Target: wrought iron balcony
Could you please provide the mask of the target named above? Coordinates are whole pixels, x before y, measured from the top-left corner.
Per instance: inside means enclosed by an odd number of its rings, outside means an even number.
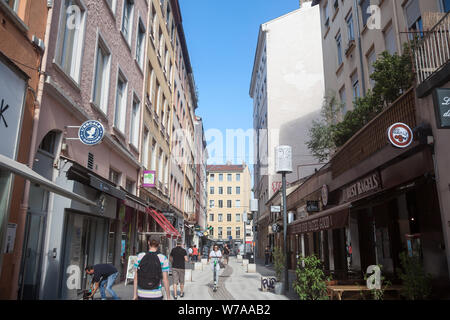
[[[448,12],[440,20],[431,30],[417,33],[410,33],[410,40],[412,44],[415,69],[417,76],[417,84],[420,85],[444,67],[450,60],[450,17]]]

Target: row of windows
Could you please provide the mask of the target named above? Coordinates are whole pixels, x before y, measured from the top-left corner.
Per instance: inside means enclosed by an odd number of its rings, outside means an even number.
[[[215,194],[215,189],[214,187],[210,187],[210,192],[208,192],[212,195]],[[223,187],[218,187],[218,194],[221,195],[223,194]],[[227,187],[227,194],[230,195],[232,194],[232,187]],[[240,187],[235,187],[235,194],[239,195],[240,193]]]
[[[235,214],[235,220],[234,222],[241,222],[241,214]],[[217,222],[223,222],[223,214],[219,213],[218,215],[217,213],[217,218],[218,218]],[[214,222],[215,214],[209,214],[209,220],[210,222]],[[232,220],[232,214],[227,214],[227,222],[233,222]]]
[[[240,200],[235,200],[235,208],[240,208],[241,202],[240,204]],[[227,208],[232,208],[232,200],[227,200]],[[215,200],[210,200],[210,208],[214,208],[215,206]],[[223,208],[223,200],[218,200],[218,206],[219,208]]]
[[[232,179],[233,174],[227,174],[227,181],[229,182],[233,181],[233,177]],[[214,182],[215,180],[215,174],[209,174],[210,182]],[[224,181],[224,174],[218,174],[218,177],[219,181]],[[235,181],[240,181],[240,174],[238,173],[239,174],[235,174]]]
[[[226,232],[226,240],[227,238],[235,236],[234,237],[238,239],[241,238],[241,228],[236,226],[235,231],[233,236],[233,230],[232,227],[227,227]],[[217,230],[217,238],[220,239],[224,239],[223,229],[222,227],[218,227]],[[211,236],[214,236],[215,230],[213,230],[210,232]]]

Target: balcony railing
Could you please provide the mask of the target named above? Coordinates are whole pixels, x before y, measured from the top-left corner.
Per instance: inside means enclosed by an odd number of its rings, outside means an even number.
[[[410,34],[413,50],[413,56],[418,85],[419,85],[428,79],[437,72],[450,61],[450,17],[448,12],[430,31],[426,31],[419,33],[414,33]]]

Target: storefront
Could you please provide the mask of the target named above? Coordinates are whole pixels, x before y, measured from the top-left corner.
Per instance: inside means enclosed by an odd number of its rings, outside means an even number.
[[[338,177],[322,188],[321,202],[325,202],[321,212],[304,214],[288,226],[289,241],[287,250],[297,254],[306,256],[314,254],[322,260],[326,271],[336,279],[363,279],[368,266],[377,264],[382,266],[383,275],[395,281],[398,277],[400,263],[399,254],[405,251],[411,253],[415,251],[421,255],[425,271],[431,274],[436,282],[447,280],[447,266],[437,193],[431,151],[429,147],[416,143],[414,147],[388,162],[377,162],[370,158],[362,166],[368,163],[375,164],[374,169],[363,175],[358,176],[362,171],[357,167]],[[352,181],[348,177],[357,177]]]
[[[61,248],[55,247],[54,252],[57,257],[57,252],[61,252],[62,262],[52,261],[47,265],[47,278],[52,267],[58,267],[61,271],[61,280],[59,284],[59,298],[67,300],[79,299],[81,292],[89,285],[87,276],[84,271],[85,267],[101,263],[112,263],[119,269],[120,261],[118,251],[119,235],[121,234],[120,223],[117,219],[118,201],[126,201],[125,193],[100,177],[95,175],[85,168],[75,163],[68,162],[67,179],[59,182],[75,192],[97,203],[97,207],[81,205],[73,202],[69,203],[55,196],[54,207],[57,214],[61,209],[63,213],[63,223],[53,223],[50,232],[53,239],[57,234],[61,234]],[[80,271],[80,283],[76,283],[77,279],[72,277]]]

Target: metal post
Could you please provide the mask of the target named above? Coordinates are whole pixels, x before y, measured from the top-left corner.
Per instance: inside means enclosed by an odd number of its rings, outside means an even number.
[[[286,294],[289,290],[288,273],[288,265],[287,244],[287,213],[286,192],[286,173],[282,172],[282,185],[283,207],[283,234],[284,244],[285,266],[285,284],[284,291]]]
[[[243,225],[244,229],[243,232],[243,242],[244,248],[243,255],[242,259],[245,259],[246,247],[246,225],[247,215],[246,211],[244,211],[243,221]]]

